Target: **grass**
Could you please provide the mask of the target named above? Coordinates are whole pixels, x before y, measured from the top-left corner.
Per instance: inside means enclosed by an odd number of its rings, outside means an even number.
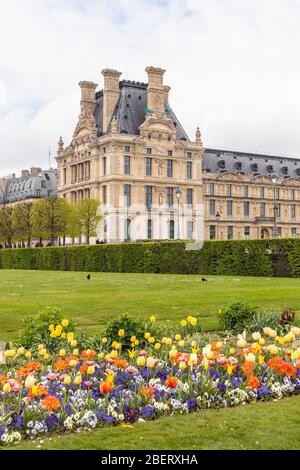
[[[33,442],[26,441],[15,446],[14,449],[52,449],[69,450],[73,449],[110,450],[161,450],[165,449],[174,450],[185,450],[232,449],[236,450],[255,449],[300,449],[300,417],[299,413],[300,403],[300,397],[294,397],[275,402],[258,403],[230,409],[214,410],[206,410],[190,415],[162,418],[157,421],[151,421],[136,424],[131,428],[119,427],[107,427],[91,432],[81,432],[77,434],[56,436],[39,441]]]
[[[286,307],[290,307],[300,312],[299,294],[300,290],[300,279],[217,276],[207,276],[209,282],[201,282],[201,275],[134,274],[112,273],[93,273],[90,282],[86,278],[86,274],[77,272],[26,271],[15,270],[0,270],[0,339],[8,340],[15,339],[22,325],[21,320],[25,314],[32,314],[47,306],[56,306],[61,308],[65,315],[75,319],[82,328],[89,333],[98,333],[107,320],[120,313],[129,312],[147,317],[153,313],[162,321],[176,322],[187,315],[199,315],[202,328],[206,330],[219,328],[216,314],[220,308],[239,300],[247,301],[269,311],[279,311]]]

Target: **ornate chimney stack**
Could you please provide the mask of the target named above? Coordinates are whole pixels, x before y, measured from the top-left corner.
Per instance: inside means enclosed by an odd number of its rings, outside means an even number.
[[[80,118],[94,118],[93,114],[94,114],[95,107],[96,103],[95,96],[95,91],[98,85],[92,82],[86,81],[80,81],[79,85],[81,89],[81,96],[80,107],[81,111],[80,114]]]
[[[164,95],[165,103],[168,103],[169,101],[169,93],[171,89],[171,87],[167,85],[165,85],[164,88]]]
[[[117,102],[119,95],[120,91],[119,86],[119,78],[122,73],[112,69],[105,69],[101,72],[104,77],[103,102],[103,132],[106,132]]]
[[[61,136],[60,137],[60,138],[58,142],[58,148],[57,153],[58,157],[62,152],[63,154],[64,144],[64,143]]]
[[[163,85],[163,76],[166,70],[159,68],[154,67],[150,66],[145,69],[148,75],[147,100],[147,108],[152,111],[162,113],[165,111],[165,97],[166,91]]]
[[[201,133],[199,127],[197,127],[195,135],[195,142],[201,144],[202,147]]]

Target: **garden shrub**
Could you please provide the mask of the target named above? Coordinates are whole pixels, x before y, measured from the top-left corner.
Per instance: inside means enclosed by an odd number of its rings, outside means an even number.
[[[0,269],[28,269],[103,272],[129,272],[228,275],[300,277],[300,239],[284,239],[264,240],[233,240],[205,241],[202,250],[187,250],[185,242],[181,241],[148,242],[125,243],[102,245],[90,245],[36,248],[8,249],[0,249]]]
[[[255,313],[252,320],[251,321],[247,326],[247,331],[252,332],[250,333],[255,332],[257,331],[261,333],[263,332],[263,328],[268,327],[269,327],[275,330],[279,328],[280,327],[279,323],[280,317],[278,313],[277,313],[255,312]]]
[[[50,336],[49,325],[53,325],[55,327],[62,324],[64,317],[60,309],[51,307],[49,307],[33,315],[29,315],[24,317],[23,321],[25,325],[24,329],[21,334],[20,337],[21,344],[25,347],[30,349],[37,350],[39,345],[43,344],[48,351],[52,353],[59,350],[64,342],[64,338],[60,336],[60,337],[53,338]],[[63,336],[69,332],[76,332],[76,325],[74,321],[67,321],[68,325],[63,327],[62,330]]]
[[[135,336],[139,343],[140,348],[145,345],[147,340],[145,339],[144,334],[145,332],[149,332],[151,337],[154,337],[161,333],[161,329],[158,325],[153,322],[144,320],[139,317],[132,315],[128,313],[124,313],[112,319],[106,326],[104,330],[103,335],[108,341],[108,345],[118,338],[122,345],[122,347],[127,349],[131,348],[131,337]],[[119,336],[120,329],[124,331],[124,336]]]
[[[256,309],[245,302],[237,302],[231,304],[227,307],[220,310],[218,315],[220,324],[225,330],[229,330],[233,332],[239,332],[247,329],[253,320],[257,311]]]

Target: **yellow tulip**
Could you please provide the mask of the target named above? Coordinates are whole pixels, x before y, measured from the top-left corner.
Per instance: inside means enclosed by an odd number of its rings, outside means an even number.
[[[38,346],[38,350],[44,349],[45,348],[44,344],[39,344]]]
[[[145,365],[146,361],[144,356],[140,356],[138,357],[136,362],[138,367],[143,367]]]
[[[79,349],[74,349],[73,351],[73,355],[76,356],[80,355],[79,354]]]
[[[173,350],[170,350],[169,354],[169,358],[172,359],[176,357],[177,355],[177,350],[171,349]]]
[[[154,350],[159,350],[161,348],[161,344],[160,343],[156,343],[154,347],[156,349]]]
[[[28,359],[32,358],[31,357],[31,351],[27,351],[25,354],[25,357]]]
[[[71,347],[73,347],[73,348],[77,346],[77,341],[76,340],[72,340],[70,343]]]
[[[2,390],[4,394],[5,393],[9,393],[11,391],[11,387],[9,383],[5,383]]]
[[[69,366],[71,367],[75,367],[77,365],[78,361],[75,359],[71,359],[69,362]]]
[[[234,368],[234,366],[229,364],[228,366],[227,364],[227,372],[229,376],[232,375]]]
[[[66,334],[64,331],[61,335],[61,338],[64,339],[65,339],[67,335]]]
[[[179,364],[179,369],[181,370],[185,370],[187,366],[186,363],[187,362],[181,361]]]
[[[104,353],[100,353],[97,355],[98,359],[102,359],[104,357]]]
[[[17,350],[18,355],[24,355],[25,350],[24,347],[19,347]]]
[[[152,317],[151,315],[149,319],[151,323],[155,323],[156,319],[156,318],[153,314]]]
[[[139,344],[139,340],[136,340],[135,342],[135,346],[138,346]]]
[[[151,345],[152,344],[155,342],[155,338],[154,337],[150,337],[149,339],[148,337],[148,341]]]
[[[223,347],[223,343],[220,341],[219,340],[216,344],[216,348],[219,349],[221,349]]]
[[[193,347],[196,347],[197,345],[197,341],[193,340],[191,343],[192,348]]]
[[[175,337],[175,339],[178,343],[181,339],[181,335],[180,334],[176,334]]]
[[[230,348],[229,350],[229,354],[232,355],[235,353],[235,348]]]
[[[81,375],[77,375],[74,379],[74,384],[79,385],[80,385],[82,381],[82,377]]]
[[[61,349],[59,352],[59,356],[62,357],[63,357],[67,354],[66,353],[65,349]]]
[[[46,353],[43,358],[44,360],[48,360],[49,359],[49,355],[50,354]]]
[[[120,337],[124,337],[125,333],[124,329],[120,329],[118,332],[118,336]]]
[[[166,338],[165,344],[167,345],[171,345],[172,343],[172,339],[170,338]]]
[[[104,344],[107,344],[108,341],[106,337],[103,337],[101,341],[103,345]]]
[[[151,337],[151,336],[150,332],[146,332],[144,335],[144,338],[147,339],[150,337]]]
[[[192,317],[192,320],[190,322],[193,327],[195,327],[197,324],[197,319],[194,317]]]
[[[93,365],[89,365],[91,366],[88,366],[87,370],[87,374],[90,375],[94,374],[95,370],[95,367]]]
[[[136,336],[132,336],[131,338],[131,342],[134,343],[135,343],[136,339],[137,339]]]
[[[259,354],[258,361],[259,365],[262,365],[264,361],[264,356],[260,355]]]
[[[128,350],[128,355],[130,359],[134,359],[135,356],[137,351],[136,352],[133,348],[132,350]]]
[[[62,326],[64,327],[68,327],[69,323],[70,322],[66,319],[65,318],[62,322]]]
[[[187,325],[187,321],[186,320],[182,320],[180,323],[181,327],[186,327]]]
[[[68,375],[67,374],[64,378],[63,384],[64,383],[65,385],[69,385],[71,382],[71,377]]]
[[[260,338],[259,341],[258,341],[261,346],[264,345],[265,345],[265,339],[264,338]]]
[[[49,330],[51,333],[54,329],[54,326],[55,325],[51,324],[49,326]]]
[[[180,340],[178,344],[181,348],[184,347],[185,341],[184,340]]]

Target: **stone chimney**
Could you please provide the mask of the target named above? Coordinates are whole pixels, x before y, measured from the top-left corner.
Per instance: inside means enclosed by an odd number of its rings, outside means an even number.
[[[16,180],[16,174],[14,173],[12,173],[11,178],[11,180],[14,180],[12,181]]]
[[[163,113],[165,110],[165,100],[166,92],[165,88],[163,84],[163,77],[165,70],[151,66],[150,66],[145,69],[148,75],[147,100],[147,107],[150,111]]]
[[[94,114],[96,102],[95,95],[95,91],[98,85],[92,82],[86,81],[80,81],[79,85],[81,89],[81,103],[80,101],[81,112],[80,117],[94,118]]]
[[[22,170],[21,173],[21,177],[24,178],[29,176],[29,171],[27,170]]]
[[[171,89],[171,87],[167,85],[165,85],[164,88],[164,95],[165,103],[168,103],[169,101],[169,92]]]
[[[105,69],[101,72],[104,77],[103,102],[103,132],[106,132],[114,110],[119,96],[120,91],[119,86],[119,78],[122,73],[112,69]]]

